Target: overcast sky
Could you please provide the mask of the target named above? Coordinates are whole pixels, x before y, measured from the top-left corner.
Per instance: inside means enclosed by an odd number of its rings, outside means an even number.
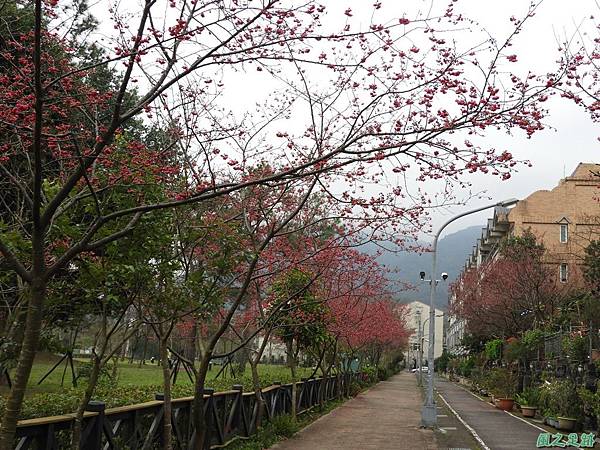
[[[566,101],[549,101],[551,115],[546,119],[547,129],[527,139],[524,133],[518,131],[513,137],[502,133],[487,132],[485,140],[489,146],[509,151],[518,159],[529,159],[534,167],[520,167],[510,180],[501,182],[497,177],[471,174],[472,192],[485,192],[488,199],[472,199],[467,206],[436,211],[432,215],[434,230],[450,217],[465,211],[495,201],[513,197],[524,198],[538,189],[552,189],[564,175],[569,175],[580,162],[600,162],[599,145],[600,128],[590,120],[587,114]],[[589,29],[595,20],[590,20],[590,16],[597,14],[600,18],[600,10],[595,0],[545,0],[514,42],[513,50],[518,56],[518,62],[510,69],[523,76],[530,69],[539,75],[555,69],[555,60],[560,56],[558,42],[573,35],[580,24],[584,23],[583,29]],[[454,3],[455,12],[460,12],[477,22],[477,27],[483,28],[500,41],[512,32],[510,16],[523,17],[528,8],[529,0],[459,0]],[[271,90],[269,85],[256,72],[244,74],[244,82],[230,83],[223,98],[237,105],[252,104]],[[433,10],[442,11],[451,0],[385,0],[380,14],[392,21],[401,16],[416,18],[418,11],[428,12],[433,2]],[[324,21],[346,20],[343,11],[350,6],[354,13],[353,20],[369,25],[371,18],[367,11],[375,0],[324,0],[329,12]],[[464,218],[448,227],[445,234],[473,225],[483,225],[491,212],[484,212]],[[107,16],[104,2],[99,2],[94,12],[101,21],[101,27],[112,28]],[[434,182],[420,188],[434,190],[438,188]],[[473,33],[473,44],[480,41],[481,35]],[[465,197],[469,192],[458,192],[459,199]]]
[[[528,140],[520,133],[511,138],[503,134],[487,134],[497,148],[506,148],[518,158],[529,159],[534,166],[530,168],[521,168],[510,180],[501,182],[494,178],[478,175],[472,177],[475,190],[485,190],[494,201],[512,197],[524,198],[536,190],[553,188],[565,174],[570,175],[579,162],[600,162],[600,144],[597,139],[600,135],[600,127],[592,122],[584,112],[567,102],[552,101],[550,105],[551,115],[546,122],[557,130],[548,128]],[[515,42],[515,53],[519,55],[519,63],[523,69],[531,69],[540,74],[550,70],[559,53],[556,37],[571,36],[583,19],[596,15],[600,18],[600,12],[594,0],[578,0],[567,2],[560,0],[545,0],[539,8],[536,15]],[[510,30],[509,19],[512,15],[521,16],[529,2],[525,0],[483,1],[479,0],[459,0],[457,10],[465,11],[471,17],[476,20],[494,36],[506,35]],[[466,208],[455,207],[447,211],[440,211],[433,216],[435,226],[439,226],[446,220],[456,214],[485,204],[486,200],[473,200]],[[491,213],[485,212],[467,217],[449,226],[446,233],[477,224],[483,225]]]

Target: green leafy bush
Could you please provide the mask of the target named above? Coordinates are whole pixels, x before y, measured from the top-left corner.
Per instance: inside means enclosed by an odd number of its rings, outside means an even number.
[[[488,360],[495,361],[499,360],[501,358],[503,341],[502,339],[495,339],[488,341],[485,345],[485,354]]]
[[[393,371],[391,368],[385,367],[378,367],[377,370],[377,377],[379,381],[384,381],[391,377],[393,375]]]
[[[562,343],[563,352],[573,360],[578,361],[584,361],[587,359],[588,353],[589,342],[587,338],[583,336],[577,336],[571,337],[568,336],[564,337]]]
[[[450,362],[452,358],[448,351],[444,348],[442,355],[436,359],[435,359],[434,363],[434,367],[437,372],[441,372],[445,373],[448,370]]]
[[[523,333],[521,340],[522,343],[529,352],[532,352],[538,349],[540,345],[544,342],[545,332],[539,329],[532,329],[534,330],[529,330]]]
[[[570,379],[552,379],[545,382],[540,388],[540,406],[544,415],[554,417],[559,416],[580,419],[583,415],[583,409],[582,400],[579,395],[576,385]]]
[[[515,398],[518,404],[522,406],[530,406],[536,407],[539,405],[540,397],[540,390],[536,387],[530,387],[526,389],[521,393],[517,394]]]
[[[600,419],[600,391],[593,392],[585,388],[582,387],[577,390],[577,393],[581,399],[583,404],[583,408],[586,413],[590,415],[594,415]]]
[[[470,377],[472,371],[475,366],[475,360],[473,357],[469,357],[464,359],[459,363],[458,370],[458,374],[465,377]]]
[[[295,434],[299,430],[299,426],[298,422],[294,420],[291,415],[282,415],[273,417],[270,422],[273,428],[273,431],[276,435],[288,438]]]
[[[515,374],[509,368],[493,368],[483,376],[485,389],[492,393],[499,398],[513,398],[516,390],[516,382],[517,382]]]
[[[366,366],[362,371],[368,379],[369,384],[370,383],[375,382],[377,379],[377,373],[378,375],[377,367],[373,366]]]
[[[511,362],[519,360],[525,357],[527,353],[527,349],[521,341],[517,340],[512,341],[507,343],[504,349],[503,356],[506,361]]]
[[[79,364],[77,371],[77,378],[83,381],[89,381],[94,365],[92,361],[87,361]],[[108,386],[112,385],[113,378],[111,374],[111,366],[107,365],[100,366],[100,370],[97,383],[100,387],[100,385]]]

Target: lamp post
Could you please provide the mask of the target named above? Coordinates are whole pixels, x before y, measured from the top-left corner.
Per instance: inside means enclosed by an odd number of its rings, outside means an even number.
[[[417,355],[418,359],[418,372],[417,376],[418,382],[418,386],[422,386],[422,359],[424,344],[425,341],[429,342],[424,335],[425,325],[430,319],[428,316],[421,324],[421,313],[420,309],[416,311],[418,323],[418,351]],[[443,313],[442,315],[438,315],[435,317],[443,317]],[[429,366],[428,369],[429,372]]]
[[[433,393],[434,385],[434,353],[435,331],[435,313],[434,302],[437,282],[441,281],[436,279],[437,267],[437,246],[439,237],[441,233],[448,225],[456,220],[465,216],[498,206],[505,207],[511,206],[517,203],[519,199],[510,199],[474,209],[460,214],[448,220],[439,228],[434,237],[432,248],[432,264],[430,286],[430,318],[429,335],[428,362],[429,373],[427,389],[424,403],[421,414],[421,423],[422,427],[432,428],[436,426],[437,422],[436,406]],[[423,281],[425,277],[425,273],[421,271],[420,276]],[[447,279],[447,274],[442,274],[443,279]]]
[[[422,386],[422,373],[421,369],[422,359],[422,340],[421,317],[421,308],[416,311],[418,331],[417,336],[417,368],[418,386]]]

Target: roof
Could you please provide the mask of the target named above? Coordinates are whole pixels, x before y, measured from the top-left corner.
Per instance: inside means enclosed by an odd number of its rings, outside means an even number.
[[[600,163],[579,163],[569,178],[582,179],[590,180],[600,176]]]

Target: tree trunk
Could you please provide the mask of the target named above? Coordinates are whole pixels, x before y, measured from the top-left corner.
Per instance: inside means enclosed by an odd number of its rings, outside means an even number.
[[[131,365],[133,364],[136,351],[139,345],[139,341],[140,341],[138,332],[136,333],[133,346],[132,347],[129,356],[129,364]]]
[[[114,383],[115,382],[116,383],[118,379],[118,366],[119,358],[118,356],[114,356],[113,359],[113,365],[111,373],[111,377]]]
[[[193,403],[192,418],[193,427],[195,431],[190,447],[193,450],[204,450],[204,442],[206,438],[207,428],[204,411],[204,391],[207,371],[211,356],[213,356],[209,353],[205,353],[200,360],[200,365],[197,376],[195,386],[195,391]]]
[[[0,427],[0,450],[12,450],[14,446],[14,436],[28,380],[30,375],[39,341],[42,316],[42,308],[46,293],[47,284],[42,275],[36,275],[31,284],[31,294],[28,306],[23,341],[16,369],[12,388],[7,399]]]
[[[24,337],[25,326],[28,310],[26,306],[19,307],[15,317],[11,318],[10,322],[6,327],[4,337],[6,342],[16,344],[14,345],[2,346],[2,350],[0,350],[0,361],[1,363],[18,360]]]
[[[257,430],[262,424],[262,418],[264,413],[265,407],[265,402],[262,393],[261,385],[258,370],[258,362],[259,358],[255,358],[257,360],[251,359],[249,361],[251,369],[253,386],[255,394],[257,405],[257,410],[256,425]]]
[[[291,415],[293,420],[295,421],[297,417],[297,405],[296,399],[297,395],[296,372],[296,357],[293,350],[293,341],[286,342],[286,346],[288,361],[288,365],[290,369],[292,378],[291,406]]]
[[[172,450],[172,419],[171,386],[170,371],[167,348],[168,344],[166,339],[160,339],[160,352],[163,380],[163,393],[164,397],[163,410],[164,411],[163,418],[163,450]]]
[[[101,367],[101,358],[96,355],[93,358],[94,363],[92,369],[84,395],[79,404],[76,413],[71,439],[71,450],[77,450],[80,448],[80,444],[82,427],[82,422],[85,411],[88,404],[91,399],[97,384]]]
[[[192,333],[191,344],[189,347],[189,359],[194,365],[195,363],[197,353],[196,346],[197,348],[198,330],[198,325],[196,321],[194,321],[193,324]]]
[[[145,366],[146,360],[148,339],[148,334],[146,333],[145,337],[143,340],[143,349],[142,358],[141,358],[138,366],[141,367],[143,363]]]

